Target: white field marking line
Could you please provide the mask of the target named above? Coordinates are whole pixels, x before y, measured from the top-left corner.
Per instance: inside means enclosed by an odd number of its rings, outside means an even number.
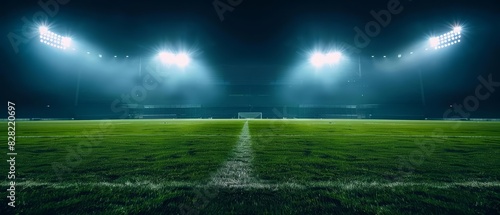
[[[257,137],[320,137],[344,136],[363,137],[408,137],[431,138],[500,138],[500,136],[485,136],[463,135],[439,135],[435,136],[431,135],[408,135],[386,134],[343,134],[321,135],[314,135],[292,134],[281,134],[279,135],[254,135]],[[162,134],[106,134],[108,135],[100,134],[91,134],[87,135],[53,135],[49,136],[35,135],[31,135],[17,136],[17,138],[79,138],[92,136],[109,137],[158,137],[163,136],[178,137],[182,136],[187,137],[228,137],[241,136],[239,135],[216,135],[212,134],[202,135],[184,135]]]
[[[225,137],[229,137],[240,136],[238,135],[177,135],[177,133],[165,134],[101,134],[95,133],[97,134],[81,135],[52,135],[48,136],[38,135],[31,135],[15,136],[18,138],[82,138],[95,136],[106,137],[159,137],[163,136],[172,137],[178,137],[182,136],[193,137],[218,137],[216,136]]]
[[[252,167],[253,155],[251,145],[251,137],[248,124],[248,121],[246,121],[239,136],[237,144],[232,153],[228,159],[224,164],[215,174],[211,179],[208,185],[216,186],[229,187],[242,187],[247,186],[252,183],[257,183],[257,181],[252,175]]]
[[[375,189],[403,188],[412,187],[421,187],[441,189],[449,189],[466,187],[469,188],[485,188],[500,187],[500,181],[485,182],[473,181],[451,182],[377,182],[355,181],[344,182],[340,181],[325,181],[305,183],[304,184],[296,183],[282,183],[268,184],[256,182],[252,182],[236,184],[210,183],[205,185],[193,182],[188,182],[174,181],[159,183],[154,183],[150,181],[117,183],[103,182],[57,182],[53,183],[49,182],[25,181],[15,183],[22,188],[37,187],[48,187],[58,189],[101,187],[109,187],[126,189],[129,188],[143,188],[151,190],[156,190],[164,188],[227,188],[250,189],[264,189],[268,190],[289,189],[329,188],[334,188],[344,190],[358,190],[370,188]],[[8,186],[8,182],[3,182],[1,186]]]

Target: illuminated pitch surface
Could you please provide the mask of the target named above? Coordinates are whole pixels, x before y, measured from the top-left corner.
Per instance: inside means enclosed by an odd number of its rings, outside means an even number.
[[[126,120],[114,121],[18,122],[17,147],[18,157],[17,173],[18,191],[16,199],[26,213],[49,213],[57,211],[61,213],[154,213],[177,214],[187,210],[197,211],[202,214],[239,213],[283,213],[287,214],[322,213],[423,213],[430,210],[439,213],[498,213],[500,196],[500,164],[497,157],[500,152],[500,122],[451,122],[429,121],[321,120],[249,120],[247,125],[245,120]],[[7,163],[2,161],[1,168],[7,169]]]

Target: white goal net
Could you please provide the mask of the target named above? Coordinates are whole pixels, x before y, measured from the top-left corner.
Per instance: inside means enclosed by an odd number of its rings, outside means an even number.
[[[239,112],[238,115],[238,119],[262,119],[262,112]]]

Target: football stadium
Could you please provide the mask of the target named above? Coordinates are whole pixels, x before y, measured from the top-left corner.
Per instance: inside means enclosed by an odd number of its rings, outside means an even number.
[[[253,1],[241,0],[187,1],[136,1],[27,0],[3,3],[1,100],[6,104],[2,117],[2,173],[0,214],[500,214],[500,65],[496,53],[500,48],[500,15],[494,1],[423,1],[397,0],[330,2],[326,1]]]

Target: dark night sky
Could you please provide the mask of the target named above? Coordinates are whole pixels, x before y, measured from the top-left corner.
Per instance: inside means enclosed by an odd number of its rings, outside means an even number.
[[[197,1],[193,0],[173,1],[123,1],[71,0],[68,4],[61,6],[58,14],[49,20],[54,31],[72,35],[77,40],[88,43],[109,55],[152,56],[161,45],[180,42],[198,48],[204,61],[217,69],[230,65],[271,65],[281,67],[293,66],[296,61],[304,57],[300,53],[315,46],[318,41],[339,44],[343,41],[352,45],[355,34],[353,28],[358,26],[363,28],[366,23],[373,20],[370,11],[386,9],[388,0],[376,1],[347,0],[335,1],[316,0],[300,1],[273,0],[275,1],[245,0],[232,11],[224,14],[225,20],[221,22],[212,4],[212,0]],[[403,12],[392,17],[392,21],[361,53],[366,57],[373,55],[396,55],[410,45],[426,39],[433,32],[439,33],[446,31],[453,22],[464,24],[467,31],[468,43],[457,53],[450,55],[447,63],[454,66],[443,68],[447,73],[434,76],[431,81],[441,82],[437,86],[455,84],[445,89],[458,92],[453,95],[459,98],[474,89],[478,82],[474,79],[480,74],[494,74],[500,76],[496,53],[499,49],[500,10],[497,1],[444,0],[440,1],[402,0]],[[28,98],[38,92],[35,86],[41,87],[44,81],[63,84],[64,80],[69,79],[73,80],[75,76],[62,76],[49,81],[34,50],[40,45],[35,38],[19,46],[19,53],[15,54],[7,36],[9,32],[20,33],[23,24],[22,17],[31,18],[34,13],[41,10],[36,1],[10,1],[2,5],[1,47],[2,51],[2,100]],[[229,80],[240,75],[221,69],[219,75]],[[261,76],[272,75],[280,71],[260,71]],[[50,89],[37,95],[49,96]]]

